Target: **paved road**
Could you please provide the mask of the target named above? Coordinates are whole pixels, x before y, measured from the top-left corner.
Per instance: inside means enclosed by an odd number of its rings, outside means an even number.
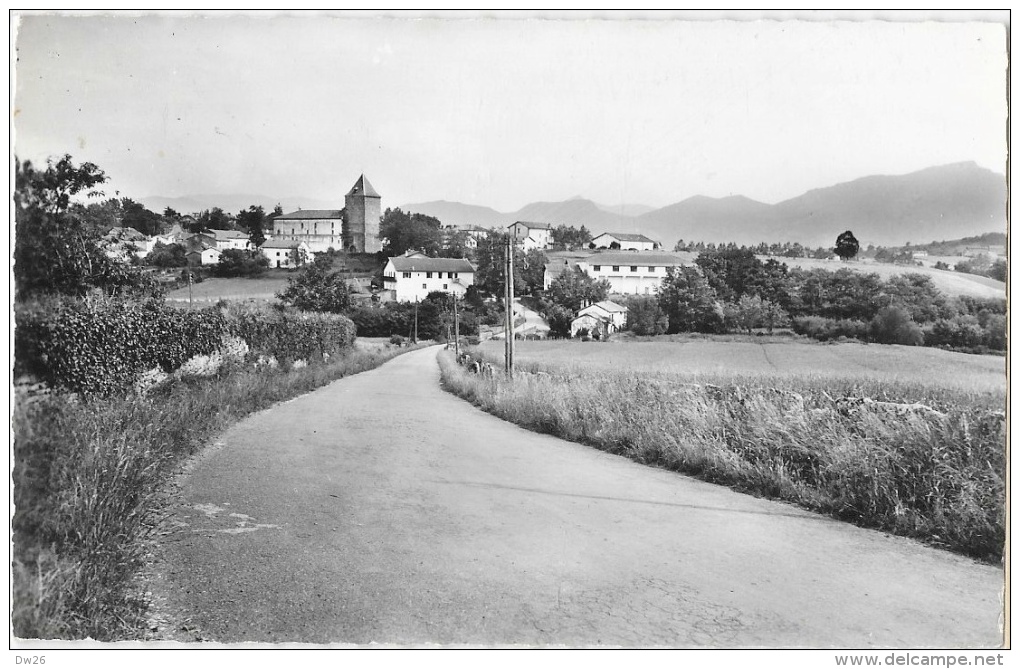
[[[758,499],[506,424],[439,389],[436,348],[400,356],[379,369],[344,380],[251,417],[228,431],[182,477],[176,529],[163,542],[162,588],[172,611],[212,641],[573,645],[758,646],[991,646],[999,643],[1001,570],[898,538],[840,523],[782,504]]]

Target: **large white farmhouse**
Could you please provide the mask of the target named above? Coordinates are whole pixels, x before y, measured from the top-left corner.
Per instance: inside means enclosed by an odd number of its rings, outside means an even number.
[[[473,285],[475,270],[471,263],[464,259],[431,258],[414,255],[412,256],[390,257],[383,271],[384,288],[393,291],[395,301],[409,301],[422,300],[431,292],[440,291],[463,296],[469,286]]]
[[[605,279],[611,284],[611,294],[647,295],[654,294],[666,276],[666,268],[693,264],[693,254],[677,252],[619,251],[607,251],[579,257],[576,253],[562,255],[551,255],[545,269],[544,286],[547,290],[554,280],[564,271],[572,271],[576,267],[596,280]]]

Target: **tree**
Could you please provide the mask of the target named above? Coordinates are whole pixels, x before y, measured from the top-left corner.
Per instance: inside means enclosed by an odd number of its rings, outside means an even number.
[[[569,338],[573,313],[569,310],[561,306],[553,304],[544,311],[543,315],[549,326],[549,336],[553,338]]]
[[[717,303],[717,294],[696,266],[667,267],[667,275],[659,289],[658,297],[660,308],[667,317],[669,325],[667,332],[671,333],[686,332],[720,332],[723,326],[722,310]]]
[[[597,281],[577,267],[562,272],[551,284],[546,293],[546,298],[554,304],[558,305],[572,312],[579,310],[583,305],[605,300],[611,289],[611,285],[608,280],[602,279]]]
[[[166,245],[161,242],[157,242],[154,247],[145,258],[145,263],[151,266],[166,268],[187,266],[186,249],[180,244],[172,244]]]
[[[515,273],[519,272],[523,279],[525,285],[524,292],[530,295],[535,295],[541,292],[544,287],[545,266],[548,262],[548,258],[541,249],[531,249],[522,255],[515,255]]]
[[[203,230],[220,229],[231,229],[231,219],[220,207],[215,207],[211,210],[206,210],[200,213],[197,219],[196,224],[197,229],[191,231],[196,232]]]
[[[906,310],[897,306],[881,308],[871,321],[870,328],[871,337],[877,342],[886,344],[921,345],[925,342],[922,331],[912,319]]]
[[[148,236],[152,236],[160,234],[162,226],[162,220],[160,216],[144,207],[143,205],[128,198],[122,198],[121,202],[123,211],[123,217],[121,223],[122,227],[130,227]]]
[[[288,279],[288,286],[276,296],[284,303],[307,311],[338,313],[344,313],[351,309],[350,290],[342,274],[330,271],[321,263],[313,262],[302,269],[297,276]]]
[[[155,295],[160,292],[154,281],[131,266],[108,257],[99,244],[100,232],[77,215],[68,215],[72,197],[79,195],[87,197],[102,197],[96,188],[107,180],[99,166],[86,162],[77,167],[69,154],[56,161],[48,160],[45,170],[38,170],[28,161],[16,161],[14,278],[17,299],[22,300],[41,294],[60,294],[81,296],[94,289],[99,289],[109,294],[127,294]]]
[[[579,248],[584,248],[588,246],[592,239],[592,235],[583,224],[580,229],[565,225],[559,225],[551,229],[551,241],[553,250],[573,250]]]
[[[387,208],[380,224],[379,238],[384,239],[383,253],[389,256],[400,256],[409,250],[420,251],[431,257],[437,257],[442,249],[441,222],[436,218],[422,214],[405,212],[398,208],[392,209]]]
[[[257,276],[265,272],[269,266],[269,259],[260,252],[254,252],[238,249],[226,249],[221,253],[218,263],[212,267],[212,273],[219,277],[248,277]]]
[[[506,243],[508,234],[493,231],[478,241],[478,246],[475,251],[475,284],[481,292],[496,296],[502,296],[505,285],[505,275],[504,266],[506,255]],[[521,295],[525,290],[525,280],[519,269],[522,265],[523,259],[523,253],[515,247],[515,256],[514,289],[515,295]]]
[[[299,246],[294,246],[288,254],[289,259],[294,267],[301,267],[307,264],[308,260],[308,254],[303,247]],[[332,264],[332,260],[330,260],[330,264]]]
[[[661,310],[657,297],[653,296],[633,296],[627,302],[628,309],[627,318],[627,328],[637,335],[650,336],[664,334],[668,328],[668,318]]]
[[[265,231],[267,224],[267,218],[262,206],[251,205],[247,210],[240,211],[235,219],[240,229],[248,233],[252,248],[260,248],[266,241]]]
[[[849,229],[839,235],[836,240],[834,251],[843,261],[846,261],[857,256],[860,246],[858,241]]]

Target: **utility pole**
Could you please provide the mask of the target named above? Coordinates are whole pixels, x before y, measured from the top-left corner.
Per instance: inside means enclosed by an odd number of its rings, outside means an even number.
[[[188,271],[188,276],[189,298],[189,307],[193,306],[192,285],[192,279],[193,275],[190,269]]]
[[[414,336],[413,340],[416,345],[418,342],[418,301],[416,297],[415,304],[415,308],[414,331]]]
[[[505,370],[508,376],[513,377],[514,334],[513,297],[514,297],[513,272],[514,239],[512,235],[508,235],[506,247],[505,276],[506,283],[505,294],[506,311],[505,346]]]
[[[458,300],[456,293],[453,293],[454,321],[455,343],[455,354],[459,361],[459,316],[457,304]]]

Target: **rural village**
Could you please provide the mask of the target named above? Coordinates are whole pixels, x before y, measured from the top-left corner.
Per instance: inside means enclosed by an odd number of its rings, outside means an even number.
[[[717,648],[979,651],[980,664],[999,664],[1010,637],[1003,568],[1008,565],[1007,261],[1006,175],[968,160],[818,182],[768,204],[741,195],[684,197],[669,205],[603,204],[584,198],[532,202],[512,211],[441,199],[418,201],[382,158],[327,160],[330,199],[242,195],[132,196],[82,142],[50,156],[14,157],[11,645],[28,658],[56,643],[142,642],[177,649],[250,643],[342,647]],[[275,170],[278,148],[251,172]],[[507,200],[530,198],[526,183]]]

